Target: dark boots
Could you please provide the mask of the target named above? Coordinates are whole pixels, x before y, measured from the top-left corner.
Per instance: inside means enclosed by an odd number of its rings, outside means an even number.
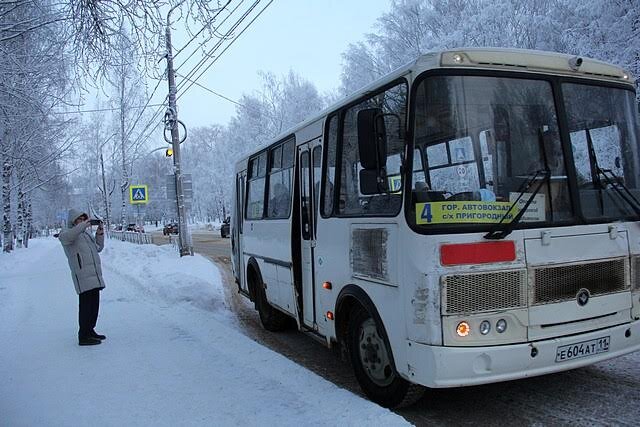
[[[78,340],[78,344],[81,346],[85,346],[96,345],[101,344],[101,340],[91,337],[79,337]]]
[[[96,330],[92,330],[90,336],[92,338],[99,339],[97,340],[102,340],[106,339],[106,336],[104,335],[98,334],[94,331]]]
[[[105,335],[98,334],[94,331],[96,330],[91,330],[91,332],[87,335],[89,336],[84,336],[78,335],[78,341],[80,346],[85,346],[102,344],[101,343],[102,340],[106,339]]]

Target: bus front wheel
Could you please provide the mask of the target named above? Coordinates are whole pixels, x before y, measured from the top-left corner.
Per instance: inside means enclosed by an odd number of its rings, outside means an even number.
[[[350,357],[357,380],[363,391],[369,399],[385,407],[396,408],[408,406],[416,402],[424,394],[424,388],[418,385],[409,382],[399,376],[395,369],[389,344],[385,334],[381,333],[381,327],[371,314],[363,307],[358,306],[354,308],[350,316],[348,327],[348,344]]]

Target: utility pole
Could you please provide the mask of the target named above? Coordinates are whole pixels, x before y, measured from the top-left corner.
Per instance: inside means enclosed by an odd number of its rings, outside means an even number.
[[[180,6],[182,2],[170,9],[167,15],[166,32],[167,66],[167,71],[169,91],[169,108],[165,118],[165,125],[171,132],[171,142],[173,149],[174,172],[175,180],[178,222],[178,240],[180,256],[193,255],[193,251],[188,234],[187,219],[184,193],[182,179],[180,146],[181,142],[179,134],[179,124],[176,100],[176,94],[177,90],[175,80],[175,72],[173,62],[170,23],[170,16],[174,9]]]

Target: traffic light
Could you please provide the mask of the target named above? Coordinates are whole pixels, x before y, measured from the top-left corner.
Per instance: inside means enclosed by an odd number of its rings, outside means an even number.
[[[174,156],[173,155],[173,149],[171,148],[167,148],[165,152],[165,156],[168,157]]]

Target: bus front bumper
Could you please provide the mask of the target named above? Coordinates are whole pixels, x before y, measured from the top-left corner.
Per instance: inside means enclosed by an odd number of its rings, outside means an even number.
[[[505,345],[481,347],[449,347],[425,345],[412,341],[407,341],[408,379],[412,382],[435,388],[470,386],[518,379],[536,376],[578,368],[640,350],[640,320],[592,332],[522,344]],[[608,351],[563,361],[556,362],[558,348],[567,345],[577,344],[599,339],[610,336]]]

